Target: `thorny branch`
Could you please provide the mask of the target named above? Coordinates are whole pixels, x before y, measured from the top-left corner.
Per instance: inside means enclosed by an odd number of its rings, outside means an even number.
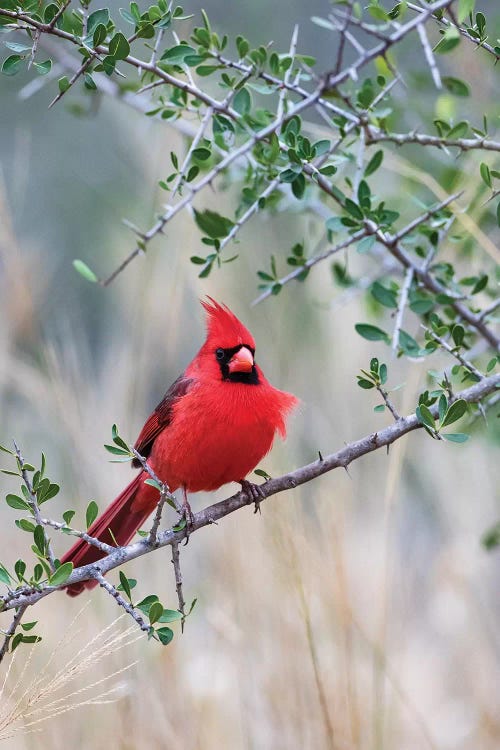
[[[195,146],[191,144],[166,211],[150,229],[142,234],[140,242],[109,277],[101,282],[104,286],[109,285],[128,265],[134,258],[143,253],[148,243],[165,229],[166,224],[185,208],[190,207],[196,195],[207,186],[230,165],[249,155],[255,145],[279,130],[284,118],[293,116],[313,106],[320,105],[328,111],[340,113],[354,124],[360,124],[360,114],[350,114],[323,96],[349,79],[357,76],[359,70],[380,55],[384,56],[387,51],[414,30],[419,28],[435,13],[450,6],[453,0],[439,0],[431,5],[421,8],[416,16],[404,24],[398,24],[392,33],[386,36],[382,34],[378,45],[361,52],[357,60],[340,71],[341,51],[339,55],[337,69],[323,77],[314,91],[307,93],[287,71],[283,80],[262,72],[256,73],[252,67],[240,62],[232,62],[218,55],[222,64],[236,69],[244,76],[256,75],[277,88],[280,92],[277,116],[270,124],[252,133],[240,147],[231,151],[205,175],[189,186],[189,194],[173,204],[173,200],[189,163],[190,155]],[[122,61],[143,72],[151,73],[157,80],[187,93],[207,107],[201,126],[194,139],[201,139],[203,130],[214,112],[243,124],[239,114],[231,108],[230,102],[234,91],[223,101],[215,99],[197,86],[186,67],[189,80],[185,81],[166,72],[157,64],[154,53],[149,61],[142,61],[130,54]],[[20,11],[5,10],[1,12],[6,16],[20,21],[43,35],[56,36],[78,46],[81,40],[53,24],[45,24]],[[105,55],[110,51],[102,44],[88,50],[91,55],[75,72],[71,80],[76,80],[84,71],[84,66],[96,55]],[[284,91],[299,96],[300,102],[284,107]],[[295,53],[298,30],[294,30],[290,50],[291,58]],[[342,27],[346,31],[353,18],[350,13]],[[245,222],[240,221],[233,233],[232,238]],[[245,221],[250,219],[255,211],[247,211]],[[133,41],[136,35],[132,35],[128,41]]]
[[[339,467],[345,468],[366,454],[392,444],[410,432],[421,427],[415,414],[400,418],[389,426],[350,443],[338,451],[282,476],[268,481],[260,485],[265,498],[309,482]],[[151,552],[155,549],[180,543],[186,536],[186,529],[176,530],[172,528],[158,533],[156,544],[153,547],[147,537],[125,547],[118,547],[110,554],[97,562],[76,568],[65,582],[59,586],[42,584],[38,589],[23,586],[0,597],[0,610],[5,611],[16,608],[34,605],[41,599],[66,586],[89,579],[96,579],[102,585],[102,576],[125,563]],[[189,531],[190,535],[202,528],[213,524],[222,518],[248,505],[248,495],[243,491],[193,514],[193,521]],[[455,398],[460,398],[471,404],[480,402],[496,392],[500,385],[500,374],[484,378],[479,382],[457,394]],[[437,405],[431,408],[432,414],[437,415]]]
[[[180,565],[180,558],[179,543],[172,543],[172,562],[174,570],[176,589],[178,600],[178,610],[182,613],[181,627],[183,630],[185,621],[185,602],[183,592],[183,583]]]

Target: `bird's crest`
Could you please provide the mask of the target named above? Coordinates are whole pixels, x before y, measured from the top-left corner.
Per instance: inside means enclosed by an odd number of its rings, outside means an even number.
[[[201,301],[201,303],[206,312],[207,316],[206,322],[207,328],[207,343],[224,348],[231,348],[240,344],[245,344],[255,349],[255,343],[253,337],[246,327],[242,324],[226,305],[220,304],[210,297],[206,299]]]

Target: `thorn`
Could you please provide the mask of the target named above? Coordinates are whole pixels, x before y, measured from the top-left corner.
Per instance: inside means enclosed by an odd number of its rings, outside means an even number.
[[[348,465],[344,465],[343,467],[347,474],[350,479],[352,479],[352,477],[349,471]]]
[[[319,462],[323,462],[324,459],[323,458],[322,454],[320,450],[318,450],[318,455],[319,459],[318,457]]]

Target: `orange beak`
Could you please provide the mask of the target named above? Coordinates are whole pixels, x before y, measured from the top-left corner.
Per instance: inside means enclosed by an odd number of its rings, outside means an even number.
[[[242,347],[231,359],[228,364],[229,373],[242,372],[251,372],[254,365],[254,359],[252,353],[246,347]]]

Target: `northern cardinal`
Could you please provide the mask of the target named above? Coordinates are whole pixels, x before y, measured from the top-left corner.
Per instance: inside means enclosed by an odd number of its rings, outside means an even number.
[[[249,501],[257,501],[256,487],[244,479],[271,448],[276,431],[285,437],[285,418],[298,402],[293,395],[276,389],[267,381],[255,360],[255,343],[251,334],[228,308],[209,298],[201,303],[206,311],[207,333],[205,343],[183,374],[171,386],[144,426],[135,444],[136,450],[144,457],[161,481],[167,484],[171,492],[182,488],[184,513],[188,522],[191,514],[187,497],[187,492],[212,491],[231,481],[240,483],[249,496]],[[149,475],[143,469],[90,527],[89,534],[111,545],[126,545],[156,507],[158,500],[158,490],[145,482]],[[80,540],[61,558],[61,563],[72,561],[76,568],[94,562],[105,555],[98,549]],[[92,588],[98,582],[91,580],[69,586],[66,593],[75,597],[86,588]],[[139,468],[140,462],[135,458],[131,465]]]

